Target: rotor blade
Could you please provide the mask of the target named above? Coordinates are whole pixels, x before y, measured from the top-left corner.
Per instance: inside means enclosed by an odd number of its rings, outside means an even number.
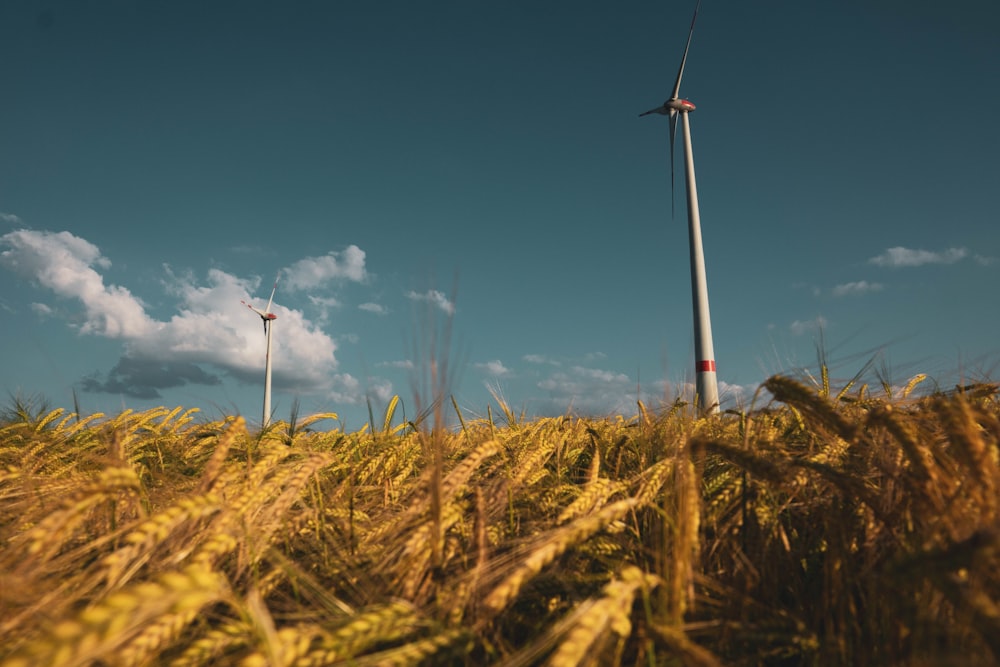
[[[255,308],[249,304],[244,301],[241,300],[241,304],[245,305],[246,306],[251,310],[256,313],[263,318],[265,318],[265,313]]]
[[[680,114],[675,110],[671,108],[670,119],[670,127],[669,131],[670,139],[670,155],[671,177],[671,204],[672,220],[675,214],[675,138],[677,123]]]
[[[692,20],[686,45],[676,80],[672,95],[670,100],[676,100],[679,96],[679,91],[688,53],[690,46],[694,28],[701,0],[698,0]]]
[[[280,274],[277,275],[275,281],[270,298],[264,312],[269,314],[271,311],[271,307],[276,290]]]
[[[668,109],[665,105],[661,105],[661,106],[639,114],[639,118],[650,114],[657,113],[663,115],[668,114]]]

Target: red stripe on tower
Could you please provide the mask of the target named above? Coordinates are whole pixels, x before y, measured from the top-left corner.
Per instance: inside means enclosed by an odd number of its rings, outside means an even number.
[[[696,367],[697,372],[716,372],[716,364],[714,360],[704,360],[697,362]]]

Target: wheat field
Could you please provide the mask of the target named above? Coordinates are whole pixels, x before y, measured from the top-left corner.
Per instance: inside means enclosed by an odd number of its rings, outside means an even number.
[[[838,392],[777,376],[764,383],[774,401],[752,411],[697,418],[681,404],[655,413],[641,405],[635,418],[521,418],[501,403],[498,418],[468,419],[454,406],[459,427],[448,429],[397,420],[394,400],[380,420],[355,433],[327,429],[336,415],[320,414],[253,431],[240,416],[210,422],[180,408],[84,417],[61,410],[12,409],[0,423],[0,666],[83,665],[257,666],[384,665],[988,665],[1000,662],[1000,403],[995,385],[984,384],[913,398],[909,386],[895,397],[873,397],[866,387]]]

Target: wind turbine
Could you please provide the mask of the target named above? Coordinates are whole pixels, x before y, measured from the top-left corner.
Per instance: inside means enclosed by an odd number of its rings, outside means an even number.
[[[272,326],[268,326],[278,317],[270,311],[277,285],[278,278],[276,278],[268,304],[263,311],[257,309],[244,301],[241,302],[261,317],[263,323],[266,340],[265,373],[264,399],[263,408],[262,428],[266,428],[269,425],[271,413],[271,358]]]
[[[717,413],[719,409],[718,391],[705,267],[689,119],[689,113],[695,110],[695,105],[679,96],[681,81],[701,0],[697,1],[686,44],[671,97],[659,107],[642,113],[640,117],[655,113],[669,116],[670,126],[671,193],[673,207],[674,169],[674,145],[678,117],[682,124],[685,157],[693,308],[695,337],[696,377],[696,390],[699,408],[703,413]]]

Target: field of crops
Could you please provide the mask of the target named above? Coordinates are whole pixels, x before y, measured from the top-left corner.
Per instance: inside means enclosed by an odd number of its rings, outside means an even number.
[[[85,418],[61,411],[11,410],[0,424],[0,666],[51,665],[757,665],[985,665],[1000,662],[1000,408],[995,385],[979,385],[926,397],[875,398],[863,390],[837,394],[777,376],[765,383],[775,402],[749,413],[695,419],[683,405],[656,415],[641,407],[636,418],[523,420],[501,405],[495,417],[470,421],[443,402],[462,423],[453,430],[397,421],[393,407],[362,432],[328,431],[330,414],[275,423],[263,433],[253,432],[239,416],[209,423],[180,408]]]

